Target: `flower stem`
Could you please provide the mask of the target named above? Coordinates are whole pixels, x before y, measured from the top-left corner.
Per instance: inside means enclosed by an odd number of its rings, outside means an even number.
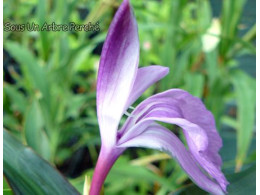
[[[124,150],[125,149],[109,148],[101,147],[101,149],[96,166],[94,172],[93,178],[91,184],[89,195],[100,195],[100,192],[103,184],[108,173],[113,165],[117,159],[122,153]]]

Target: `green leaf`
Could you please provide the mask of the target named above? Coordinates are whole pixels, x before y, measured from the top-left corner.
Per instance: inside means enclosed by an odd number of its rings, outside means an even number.
[[[40,28],[46,23],[44,22],[48,23],[47,18],[47,10],[48,2],[44,0],[39,0],[38,2],[37,9],[38,23],[40,26]],[[40,51],[43,58],[45,60],[47,59],[49,54],[50,54],[49,50],[51,45],[48,36],[49,32],[44,30],[41,30],[40,33],[41,46],[41,50]]]
[[[228,1],[223,1],[221,15],[221,21],[222,27],[221,25],[222,33],[222,38],[220,44],[220,52],[221,56],[225,58],[230,49],[233,47],[235,41],[234,41],[237,35],[238,27],[239,22],[242,15],[243,8],[246,2],[246,0],[238,0],[234,1],[230,0]]]
[[[16,140],[11,134],[4,130],[3,133],[3,141],[4,139],[3,148],[3,160],[4,174],[13,190],[15,194],[31,194],[44,195],[48,194],[63,195],[70,195],[79,194],[63,176],[49,164],[33,152],[30,148],[26,147]]]
[[[196,73],[189,73],[187,72],[185,76],[185,84],[184,89],[188,91],[193,95],[198,97],[201,98],[203,94],[204,82],[204,78],[202,74]]]
[[[255,80],[244,73],[244,72],[240,71],[236,71],[232,76],[232,82],[234,86],[236,97],[238,110],[237,117],[238,124],[237,129],[237,159],[236,157],[237,165],[237,170],[241,170],[240,169],[246,157],[247,152],[251,142],[254,129],[255,121],[255,114],[256,92],[256,85]]]
[[[77,118],[78,117],[80,113],[80,109],[82,106],[86,101],[86,96],[85,94],[83,95],[74,95],[67,99],[69,100],[66,101],[69,101],[67,105],[68,105],[66,116],[67,117],[73,117]]]
[[[182,188],[179,189],[168,194],[171,195],[207,195],[209,194],[205,191],[199,188],[199,187],[192,183],[188,184]]]
[[[10,187],[5,178],[3,178],[3,195],[13,195],[12,189]]]
[[[45,69],[39,65],[34,55],[25,47],[14,42],[9,41],[5,43],[5,47],[12,56],[21,66],[22,72],[23,70],[23,75],[26,79],[28,83],[27,84],[33,85],[34,89],[35,90],[39,90],[45,98],[48,98],[49,94],[47,82],[45,73]]]
[[[202,31],[205,30],[210,26],[212,15],[210,7],[210,5],[209,1],[197,1],[197,9],[198,25],[197,25],[200,29],[198,30]]]
[[[225,124],[235,129],[237,129],[237,125],[238,127],[237,122],[234,118],[233,118],[229,116],[225,116],[227,115],[223,116],[221,120],[223,123],[224,124]]]
[[[16,89],[13,85],[5,84],[4,87],[4,91],[10,100],[11,100],[12,104],[11,106],[12,106],[13,111],[18,111],[22,113],[24,113],[26,109],[27,100],[26,99],[24,95]]]
[[[106,183],[115,184],[113,185],[109,185],[109,188],[106,188],[106,192],[112,194],[110,193],[114,194],[116,190],[121,190],[125,188],[124,185],[119,184],[121,185],[118,186],[119,183],[125,182],[129,184],[129,180],[131,180],[135,183],[139,183],[145,181],[151,184],[158,182],[163,187],[164,187],[169,190],[173,190],[177,187],[173,185],[169,180],[154,173],[148,169],[144,166],[138,166],[130,165],[128,161],[122,157],[116,162],[116,163],[111,170],[106,180]]]
[[[227,180],[231,183],[230,184],[227,189],[229,195],[237,195],[252,194],[256,194],[256,165],[253,165],[253,166],[239,173],[234,174],[227,176]]]
[[[173,46],[177,45],[178,38],[178,34],[174,31],[176,31],[181,19],[181,15],[182,9],[184,5],[184,1],[177,0],[175,1],[171,1],[170,6],[170,10],[169,14],[170,14],[168,21],[167,20],[168,25],[165,36],[165,41],[162,52],[161,51],[162,64],[165,66],[169,67],[170,72],[169,73],[164,79],[162,83],[162,88],[165,90],[171,88],[172,84],[172,80],[174,72],[174,65],[176,61],[177,53],[176,47]]]
[[[32,104],[29,108],[26,114],[25,119],[25,134],[26,140],[29,146],[30,146],[45,159],[48,160],[50,159],[50,149],[48,140],[47,136],[44,131],[44,122],[41,111],[40,106],[37,100],[34,100]]]
[[[227,188],[228,195],[233,195],[256,194],[256,166],[254,165],[246,170],[239,173],[231,174],[227,176],[227,179],[230,183]],[[208,193],[204,191],[197,186],[193,184],[189,185],[189,184],[182,188],[169,194],[170,195],[191,195],[189,194],[196,195],[204,195],[208,194]]]
[[[218,55],[216,51],[217,50],[213,50],[213,51],[205,53],[205,63],[209,81],[208,82],[210,87],[212,87],[214,83],[214,82],[218,76],[219,71],[217,62],[218,58],[217,60]]]

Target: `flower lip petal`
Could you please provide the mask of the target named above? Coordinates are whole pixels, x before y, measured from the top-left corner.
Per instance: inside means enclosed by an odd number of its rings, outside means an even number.
[[[132,113],[133,116],[139,116],[144,110],[148,110],[144,116],[150,117],[155,114],[157,113],[152,111],[156,109],[166,107],[170,109],[171,108],[173,112],[178,112],[181,116],[176,118],[183,118],[192,123],[197,125],[203,129],[206,133],[209,140],[209,144],[207,150],[202,153],[209,156],[207,157],[218,167],[220,167],[222,163],[220,156],[218,154],[219,149],[222,147],[222,141],[216,129],[213,115],[206,108],[199,98],[195,97],[191,95],[187,92],[183,90],[179,89],[172,89],[152,96],[148,98],[139,104]],[[124,125],[120,131],[120,133],[125,133],[125,131],[129,131],[134,124],[134,118],[128,118]],[[146,109],[153,106],[153,110],[152,110]],[[150,111],[150,115],[146,115],[149,113]],[[170,114],[170,111],[167,112]]]
[[[203,151],[207,149],[208,143],[208,138],[206,134],[203,129],[202,129],[197,125],[190,122],[182,118],[168,118],[164,116],[152,116],[144,119],[131,128],[130,130],[125,132],[118,141],[118,145],[119,144],[123,143],[130,139],[137,136],[142,133],[143,129],[144,128],[139,128],[142,126],[146,124],[148,124],[147,125],[153,121],[158,121],[166,123],[174,124],[180,126],[183,130],[185,134],[189,139],[189,141],[193,144],[193,148],[192,149],[197,152]]]
[[[152,96],[140,103],[131,114],[138,117],[138,119],[130,118],[126,121],[123,127],[119,132],[119,138],[116,144],[121,144],[142,134],[145,129],[140,126],[148,126],[153,121],[158,121],[175,124],[182,128],[188,144],[190,152],[203,169],[220,184],[224,191],[226,186],[227,182],[221,170],[221,159],[218,152],[222,144],[221,138],[216,130],[213,116],[205,107],[199,99],[182,90],[174,89]]]
[[[207,177],[200,169],[197,165],[197,163],[194,159],[191,153],[187,151],[185,147],[178,137],[164,127],[160,125],[150,121],[150,125],[140,126],[143,130],[141,134],[131,139],[130,139],[123,143],[118,145],[117,147],[144,147],[148,148],[157,149],[169,153],[172,157],[176,159],[189,176],[198,186],[207,191],[214,194],[220,195],[224,194],[227,184],[226,179],[221,185],[212,180]],[[224,189],[221,187],[224,186]]]
[[[110,26],[108,34],[102,50],[98,74],[97,87],[97,107],[98,119],[100,128],[102,143],[108,145],[112,145],[115,143],[117,127],[127,104],[128,98],[135,80],[137,72],[139,59],[139,42],[137,24],[131,7],[128,0],[124,0],[116,13],[114,18]]]

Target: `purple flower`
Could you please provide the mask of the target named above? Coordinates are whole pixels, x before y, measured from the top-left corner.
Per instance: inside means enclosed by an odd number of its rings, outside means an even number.
[[[225,194],[228,183],[225,177],[221,171],[222,160],[218,153],[222,145],[222,141],[216,129],[213,115],[207,110],[202,102],[185,91],[180,89],[172,89],[152,96],[140,103],[133,111],[119,131],[118,128],[121,118],[131,104],[135,102],[147,88],[165,76],[168,72],[168,68],[160,66],[150,66],[142,68],[138,68],[139,58],[139,44],[137,24],[128,0],[124,0],[117,12],[111,24],[102,52],[98,75],[97,86],[97,109],[102,145],[97,164],[95,169],[90,191],[90,195],[98,195],[106,177],[113,164],[126,148],[131,147],[143,147],[157,149],[169,153],[172,157],[178,161],[181,166],[192,180],[201,188],[213,194]],[[187,149],[177,136],[164,127],[157,123],[157,121],[178,125],[182,128],[189,149]]]

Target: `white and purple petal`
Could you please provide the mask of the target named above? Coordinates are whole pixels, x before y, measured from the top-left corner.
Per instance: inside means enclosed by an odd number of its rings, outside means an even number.
[[[122,115],[125,111],[129,95],[134,84],[137,72],[139,60],[139,42],[137,24],[128,0],[124,0],[116,13],[114,18],[110,26],[108,34],[102,50],[98,74],[97,87],[97,110],[102,142],[105,145],[111,146],[115,144],[116,134],[117,128]]]

